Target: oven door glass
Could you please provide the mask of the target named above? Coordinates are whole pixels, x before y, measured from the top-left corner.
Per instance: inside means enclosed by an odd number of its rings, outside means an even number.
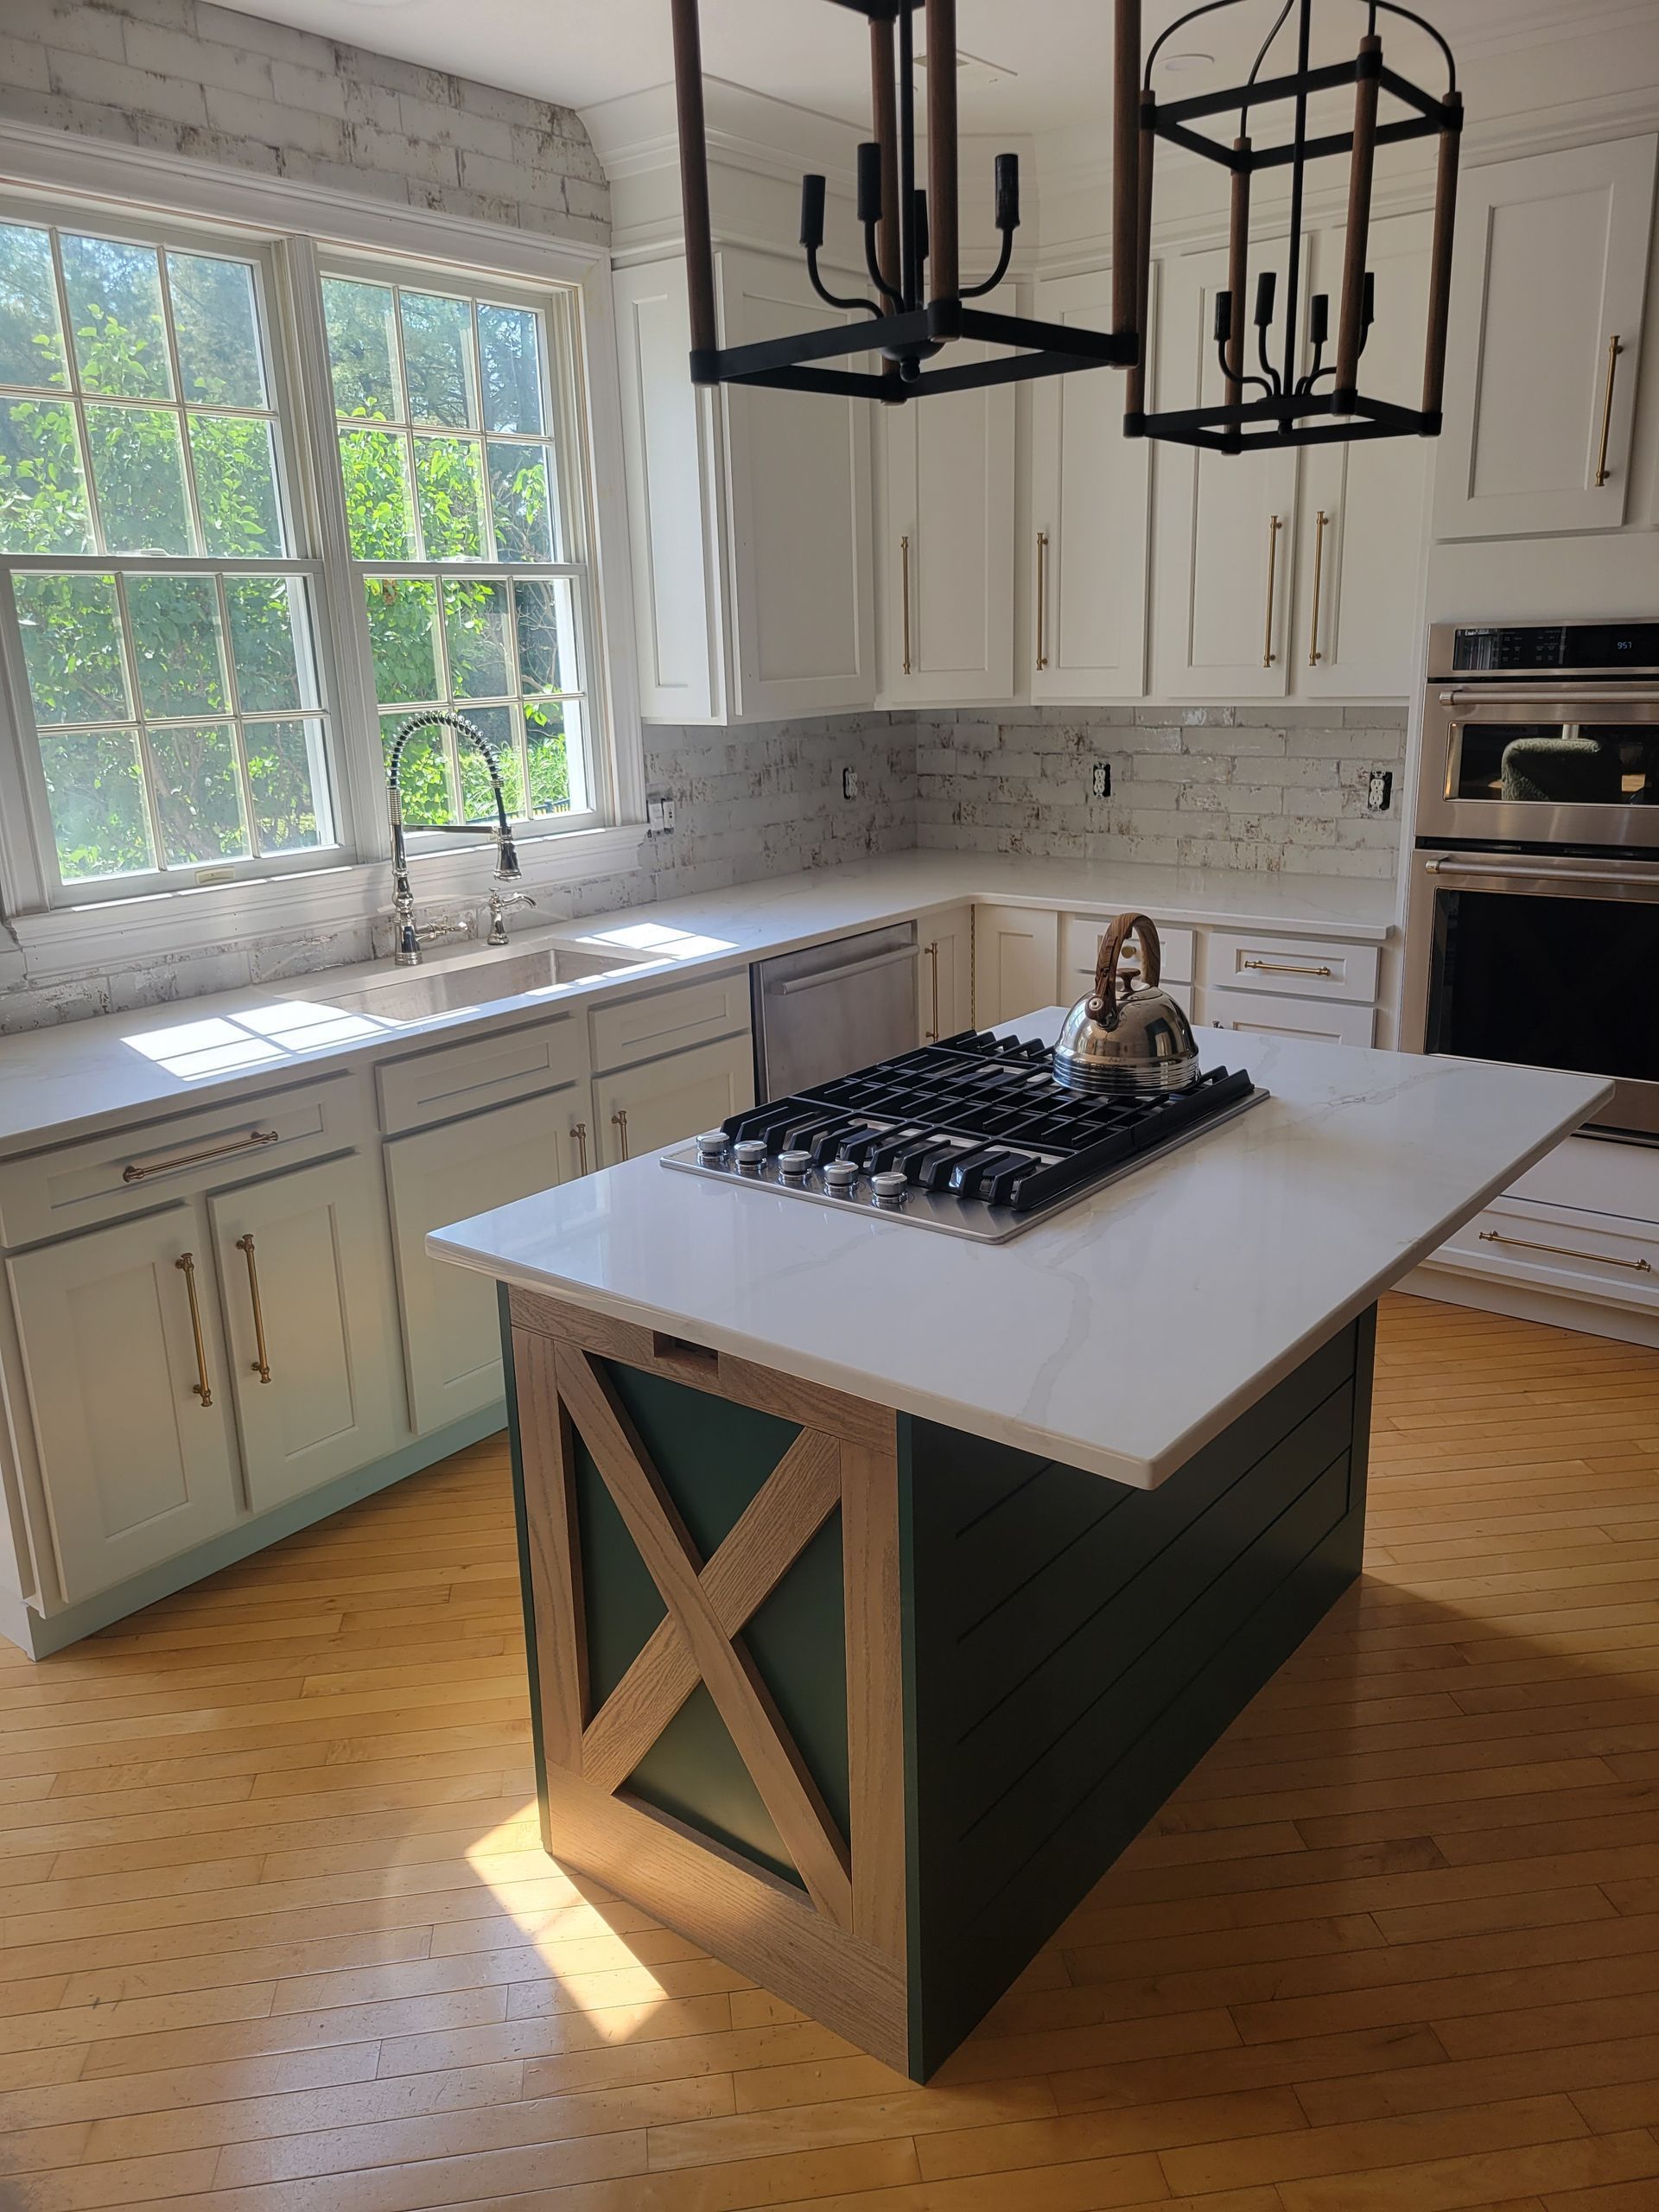
[[[1436,892],[1426,1048],[1431,1052],[1597,1075],[1617,1080],[1620,1090],[1599,1124],[1647,1135],[1659,1135],[1659,903],[1441,888]]]
[[[1471,718],[1458,723],[1450,755],[1447,798],[1498,804],[1537,803],[1551,806],[1632,807],[1659,804],[1659,726],[1618,723],[1492,721]]]

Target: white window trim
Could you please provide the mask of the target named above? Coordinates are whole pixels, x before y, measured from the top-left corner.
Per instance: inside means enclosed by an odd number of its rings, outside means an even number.
[[[265,177],[149,149],[117,146],[33,124],[0,120],[0,181],[35,195],[60,194],[81,207],[145,207],[214,229],[271,238],[293,264],[293,346],[323,359],[321,298],[315,282],[318,254],[383,252],[409,264],[468,269],[521,283],[574,287],[579,407],[589,454],[594,643],[591,688],[611,734],[613,824],[524,839],[519,855],[531,890],[631,871],[639,864],[645,835],[644,747],[635,659],[617,348],[608,247],[501,227],[439,212],[377,203],[332,188]],[[32,982],[107,963],[241,942],[277,930],[327,927],[381,914],[390,899],[385,862],[364,857],[321,869],[47,908],[32,852],[14,704],[0,696],[0,978],[13,981],[20,963]],[[346,743],[337,748],[343,813],[365,853],[385,812],[384,786],[367,772],[367,747]],[[416,892],[434,904],[481,897],[486,867],[475,850],[433,852],[417,858]],[[329,711],[344,726],[377,727],[375,702],[353,696],[345,655],[329,654],[338,684]],[[325,566],[349,562],[340,502],[320,500],[313,548]],[[290,363],[289,387],[302,407],[311,404]]]

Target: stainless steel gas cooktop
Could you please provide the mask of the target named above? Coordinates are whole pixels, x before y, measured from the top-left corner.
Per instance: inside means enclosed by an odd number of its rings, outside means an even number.
[[[1262,1103],[1267,1096],[1243,1071],[1208,1070],[1180,1092],[1119,1096],[1069,1091],[1053,1077],[1051,1048],[1037,1040],[969,1032],[732,1116],[719,1128],[661,1155],[664,1167],[836,1207],[872,1210],[884,1218],[984,1242],[1003,1243],[1069,1205]]]

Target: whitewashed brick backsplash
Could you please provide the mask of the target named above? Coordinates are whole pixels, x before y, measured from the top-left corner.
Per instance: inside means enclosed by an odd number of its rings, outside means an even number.
[[[609,185],[580,117],[572,110],[210,4],[212,0],[0,0],[0,116],[514,227],[603,243],[609,239]],[[365,30],[373,21],[367,10],[340,10]]]

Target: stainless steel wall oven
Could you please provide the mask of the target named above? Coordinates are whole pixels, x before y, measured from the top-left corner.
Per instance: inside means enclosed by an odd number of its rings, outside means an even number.
[[[1408,918],[1403,1042],[1432,1052],[1607,1075],[1618,1088],[1595,1132],[1659,1144],[1659,620],[1502,627],[1439,626],[1432,630]]]

